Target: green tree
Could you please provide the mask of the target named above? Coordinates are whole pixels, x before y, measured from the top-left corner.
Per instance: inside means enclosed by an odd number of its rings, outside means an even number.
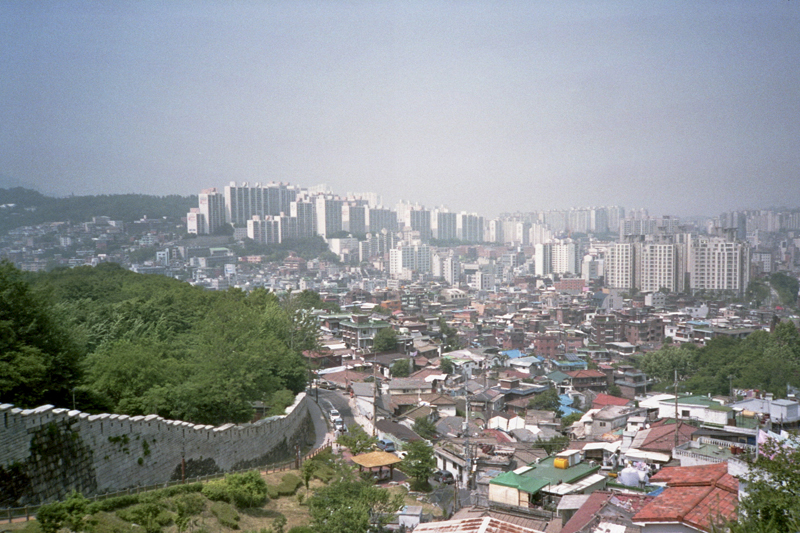
[[[353,455],[357,455],[371,451],[378,440],[374,437],[368,435],[360,425],[355,424],[349,427],[347,432],[340,435],[337,439],[337,444],[341,445],[350,450]]]
[[[421,416],[416,418],[412,428],[415,433],[428,440],[435,439],[437,436],[436,427],[434,423],[429,420],[427,416]]]
[[[307,501],[312,519],[311,527],[316,531],[324,531],[328,533],[367,533],[371,531],[380,531],[396,511],[402,507],[403,501],[400,494],[393,497],[386,489],[378,488],[370,481],[355,479],[351,474],[315,491],[314,495]]]
[[[689,376],[695,371],[694,362],[696,354],[696,348],[692,345],[683,345],[679,346],[671,345],[667,345],[656,351],[647,353],[639,359],[639,366],[647,375],[655,377],[663,381],[668,381],[673,380],[675,371],[678,371],[678,380],[683,380]]]
[[[454,373],[455,369],[455,366],[452,360],[448,358],[440,358],[440,368],[441,372],[449,375]]]
[[[63,521],[65,526],[72,531],[78,533],[86,531],[91,531],[96,522],[89,513],[89,501],[80,492],[72,491],[63,503],[64,517]]]
[[[738,523],[732,531],[744,531],[796,532],[800,526],[800,473],[796,467],[800,462],[800,441],[796,437],[783,444],[771,439],[762,445],[761,452],[757,460],[750,464],[750,471],[747,477],[747,496],[740,502]]]
[[[55,502],[43,505],[39,509],[36,516],[39,526],[43,533],[56,533],[63,527],[67,514],[62,502]]]
[[[608,394],[615,397],[622,397],[622,392],[619,386],[615,385],[612,385],[608,387]]]
[[[400,463],[400,467],[404,473],[413,479],[411,486],[412,490],[417,490],[427,492],[431,489],[428,479],[433,473],[436,466],[436,462],[432,447],[423,440],[412,441],[404,445],[404,449],[407,453]]]
[[[561,424],[563,428],[567,428],[571,426],[575,422],[581,419],[583,415],[582,413],[578,413],[576,412],[561,418]]]
[[[461,347],[457,329],[448,325],[444,317],[439,317],[439,326],[443,342],[442,351],[447,352],[457,350]]]
[[[536,395],[529,401],[528,407],[532,409],[552,411],[558,413],[560,409],[560,399],[557,390],[554,388],[550,388],[544,392]]]
[[[783,305],[789,307],[797,307],[798,292],[800,289],[800,282],[796,277],[780,272],[775,272],[769,278],[769,282],[778,294]]]
[[[373,350],[376,352],[382,352],[391,351],[395,349],[397,345],[397,333],[392,327],[387,327],[379,330],[374,337],[373,346]]]
[[[392,377],[399,377],[397,378],[407,377],[410,375],[411,371],[410,363],[408,359],[397,359],[392,363],[391,368],[391,373]]]
[[[31,407],[45,403],[50,403],[59,406],[70,406],[71,390],[78,384],[80,376],[79,362],[83,354],[75,340],[45,299],[35,292],[22,277],[22,273],[7,261],[0,261],[0,401],[15,404],[20,407]]]

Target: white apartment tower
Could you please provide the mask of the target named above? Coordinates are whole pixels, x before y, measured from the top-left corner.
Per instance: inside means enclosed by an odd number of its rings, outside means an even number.
[[[551,248],[552,252],[551,258],[552,264],[552,272],[556,274],[574,274],[578,273],[577,253],[576,244],[569,239],[564,240],[553,243]]]
[[[742,295],[749,282],[750,247],[745,243],[729,241],[719,237],[696,237],[690,241],[690,247],[688,255],[688,264],[690,279],[690,289],[694,292],[702,290],[709,291],[727,291]]]
[[[410,243],[406,242],[401,242],[395,248],[390,250],[389,265],[391,276],[396,279],[402,276],[409,272],[415,272],[419,274],[431,273],[431,249],[427,244],[423,244],[419,242]]]
[[[610,288],[628,290],[635,287],[634,271],[635,247],[634,243],[614,243],[608,247],[604,261],[605,285]]]
[[[683,289],[679,282],[682,277],[679,267],[678,256],[678,245],[670,243],[659,244],[653,243],[640,243],[636,244],[635,260],[636,270],[635,275],[635,286],[642,292],[656,292],[663,288],[668,289],[669,292],[679,292]]]

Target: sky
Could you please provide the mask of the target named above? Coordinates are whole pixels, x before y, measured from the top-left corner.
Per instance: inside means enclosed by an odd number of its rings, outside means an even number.
[[[306,187],[324,183],[335,193],[376,192],[390,208],[400,199],[490,216],[505,212],[611,205],[649,209],[652,215],[714,215],[727,210],[776,206],[800,207],[800,0],[634,1],[342,1],[22,1],[0,0],[0,187],[26,186],[50,195],[135,193],[187,195],[231,183],[284,181]]]

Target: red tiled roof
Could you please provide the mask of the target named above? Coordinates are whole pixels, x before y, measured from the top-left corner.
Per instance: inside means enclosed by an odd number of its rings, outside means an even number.
[[[667,467],[663,468],[651,478],[651,482],[666,483],[670,486],[690,486],[707,485],[715,483],[727,473],[727,463],[721,463],[688,467]]]
[[[418,525],[415,529],[416,532],[423,533],[532,533],[536,533],[537,530],[527,528],[501,520],[487,516],[487,517],[424,523]]]
[[[601,408],[605,406],[610,405],[624,406],[628,405],[632,401],[625,398],[621,398],[613,396],[603,393],[599,393],[593,401],[592,408],[597,409]]]
[[[738,502],[738,481],[727,473],[727,462],[718,464],[687,467],[666,467],[650,479],[654,481],[667,482],[667,489],[633,517],[636,523],[680,522],[704,531],[710,531],[713,524],[735,519]]]

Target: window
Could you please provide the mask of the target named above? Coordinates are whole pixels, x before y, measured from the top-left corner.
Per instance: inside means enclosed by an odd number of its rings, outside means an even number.
[[[681,413],[681,417],[688,418],[690,417],[690,411],[688,410],[682,410]]]

